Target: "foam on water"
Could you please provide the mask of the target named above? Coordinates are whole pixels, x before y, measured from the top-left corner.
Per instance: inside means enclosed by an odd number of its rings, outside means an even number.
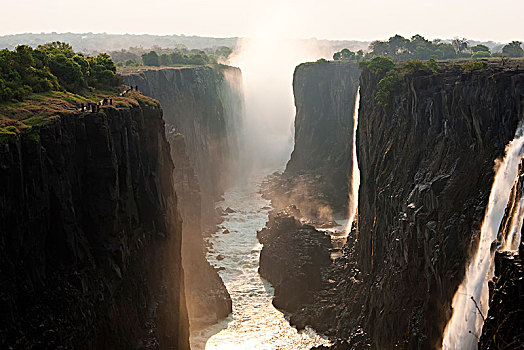
[[[225,194],[223,202],[217,203],[224,209],[231,207],[235,212],[227,215],[222,225],[224,228],[215,233],[209,240],[212,246],[206,257],[213,266],[225,268],[219,272],[231,296],[233,305],[233,313],[223,322],[191,334],[191,349],[196,350],[202,349],[209,350],[228,350],[243,349],[247,350],[300,349],[307,349],[320,344],[330,343],[309,329],[303,332],[299,332],[289,324],[282,313],[272,305],[273,289],[269,283],[261,278],[258,272],[260,252],[262,248],[255,234],[267,223],[270,202],[262,198],[258,192],[263,176],[256,176],[246,183],[238,185]],[[220,261],[216,259],[219,254],[225,258]],[[230,234],[223,234],[224,229],[230,230]]]

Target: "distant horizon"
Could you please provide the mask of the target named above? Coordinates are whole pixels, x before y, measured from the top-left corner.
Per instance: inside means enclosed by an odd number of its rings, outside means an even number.
[[[67,34],[80,35],[84,34],[97,35],[109,35],[148,36],[167,37],[171,36],[188,37],[194,37],[216,39],[249,39],[255,36],[218,36],[194,34],[182,33],[161,34],[148,32],[137,33],[125,32],[80,32],[70,31],[56,32],[58,31],[47,32],[41,31],[43,32],[22,32],[3,34],[0,33],[0,37],[23,35],[37,35],[41,34],[46,35],[52,34],[56,35]],[[423,35],[419,32],[414,32],[416,33],[407,35],[400,33],[394,33],[386,37],[375,38],[370,40],[354,38],[338,38],[316,37],[291,37],[281,38],[281,40],[306,40],[329,41],[350,41],[366,43],[367,42],[372,42],[377,40],[382,41],[386,41],[394,35],[400,35],[406,38],[410,38],[415,35],[420,35],[431,41],[439,39],[438,40],[450,41],[456,38],[464,38],[469,41],[480,42],[491,42],[499,44],[505,44],[515,40],[520,41],[524,43],[524,37],[521,39],[513,39],[509,41],[500,41],[493,39],[485,39],[473,38],[461,35],[456,35],[452,37],[431,37]]]
[[[524,39],[524,0],[506,0],[497,2],[490,0],[369,0],[365,2],[354,0],[326,0],[321,3],[314,0],[254,0],[247,2],[240,0],[223,0],[219,2],[204,0],[151,0],[146,3],[141,0],[103,0],[79,1],[49,0],[45,2],[37,0],[8,1],[3,7],[5,16],[0,24],[0,35],[13,35],[25,33],[106,33],[138,35],[183,35],[218,38],[246,38],[264,36],[271,36],[275,38],[327,38],[322,40],[339,41],[348,40],[363,41],[384,40],[397,33],[406,37],[419,34],[429,39],[462,37],[477,41],[491,41],[501,43]]]

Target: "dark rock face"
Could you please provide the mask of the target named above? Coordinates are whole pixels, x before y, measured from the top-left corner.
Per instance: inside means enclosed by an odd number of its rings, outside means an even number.
[[[295,147],[282,178],[296,178],[284,184],[288,188],[283,200],[290,204],[296,204],[305,216],[319,215],[303,204],[317,202],[316,207],[329,207],[332,211],[347,214],[348,195],[350,176],[352,170],[353,122],[356,95],[359,84],[360,71],[356,63],[342,62],[318,62],[298,65],[295,71],[293,84],[296,108],[295,129]],[[316,196],[305,196],[308,192]],[[303,180],[297,179],[302,174]],[[292,192],[298,187],[297,193]]]
[[[289,312],[294,312],[303,305],[312,302],[314,293],[321,287],[321,269],[327,267],[331,262],[329,252],[331,244],[329,236],[308,225],[303,225],[292,215],[296,209],[292,210],[271,211],[267,226],[257,234],[260,241],[264,246],[261,252],[259,272],[261,276],[271,282],[275,290],[275,295],[273,303],[276,307]]]
[[[490,284],[490,308],[485,321],[481,338],[479,344],[479,349],[516,349],[524,344],[524,269],[522,265],[522,254],[523,248],[518,256],[510,253],[497,253],[495,259],[495,272],[496,278]]]
[[[377,348],[389,348],[397,345],[417,349],[439,348],[444,328],[451,314],[451,301],[454,293],[463,278],[466,263],[477,240],[493,180],[493,161],[503,154],[505,145],[513,138],[519,119],[523,119],[522,100],[518,90],[524,85],[524,74],[498,68],[465,73],[447,67],[444,71],[430,75],[418,74],[406,76],[392,106],[386,110],[374,101],[378,78],[368,71],[362,74],[357,153],[361,175],[359,197],[359,228],[356,250],[358,265],[365,277],[367,296],[362,312],[363,324]]]
[[[442,67],[435,73],[404,74],[401,83],[393,92],[393,103],[386,108],[376,102],[377,84],[382,77],[365,70],[360,79],[361,96],[357,137],[359,166],[361,173],[357,230],[351,233],[341,258],[322,274],[322,286],[313,297],[313,302],[299,307],[291,316],[291,322],[300,327],[308,324],[338,340],[335,349],[395,348],[416,349],[439,349],[441,345],[444,328],[451,315],[452,297],[464,277],[465,265],[476,246],[493,179],[494,160],[503,155],[505,146],[513,138],[518,122],[524,118],[524,97],[521,91],[524,86],[524,73],[494,66],[483,70],[465,73],[458,65]],[[518,295],[518,279],[507,277],[513,282],[508,294]],[[501,269],[502,279],[519,270],[514,267]],[[499,323],[501,309],[492,305],[495,320]],[[518,320],[507,317],[512,327],[522,327]],[[518,310],[520,304],[513,305],[511,310]]]
[[[169,134],[168,139],[171,149],[172,158],[175,166],[174,177],[174,184],[178,199],[180,213],[183,220],[182,227],[182,259],[185,275],[185,291],[187,307],[192,329],[200,328],[217,322],[221,319],[226,317],[232,312],[232,303],[227,290],[221,278],[205,258],[205,249],[202,238],[201,217],[200,207],[201,209],[200,187],[189,158],[185,151],[184,135],[179,134]]]
[[[62,115],[48,124],[38,127],[39,137],[25,137],[0,145],[0,232],[1,319],[0,336],[2,347],[27,348],[156,348],[189,349],[187,314],[183,289],[181,254],[181,221],[177,213],[177,201],[173,189],[172,173],[173,166],[164,132],[162,112],[158,106],[141,104],[127,109],[104,107],[100,113]]]
[[[186,274],[186,294],[191,326],[197,328],[214,323],[231,313],[231,300],[222,280],[218,274],[205,258],[203,239],[203,232],[213,231],[220,219],[215,209],[215,203],[234,179],[236,170],[235,166],[238,156],[239,131],[243,109],[240,70],[232,67],[213,68],[209,67],[190,67],[188,68],[172,68],[152,69],[124,76],[124,81],[131,86],[137,85],[143,93],[159,100],[165,112],[164,118],[168,124],[168,129],[171,152],[175,165],[174,181],[177,195],[180,199],[180,210],[183,221],[183,263]]]
[[[211,216],[214,211],[214,203],[232,181],[235,174],[235,162],[238,157],[239,130],[243,111],[243,99],[241,91],[242,78],[240,70],[232,67],[190,67],[188,68],[169,68],[145,70],[138,73],[124,75],[124,80],[126,84],[139,87],[140,91],[147,95],[159,100],[164,111],[164,120],[175,128],[175,132],[181,132],[185,137],[187,154],[191,160],[200,184],[204,218]]]

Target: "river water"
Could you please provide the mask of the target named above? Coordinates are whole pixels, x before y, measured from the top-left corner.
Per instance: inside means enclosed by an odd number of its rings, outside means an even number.
[[[239,184],[226,193],[223,201],[216,205],[225,209],[230,208],[236,211],[226,216],[221,228],[208,239],[212,247],[208,250],[207,259],[215,267],[224,268],[219,273],[231,296],[233,307],[232,315],[220,323],[201,330],[194,331],[191,335],[191,349],[196,350],[241,350],[309,349],[313,346],[330,343],[310,329],[299,332],[289,324],[284,315],[272,305],[273,287],[258,274],[259,258],[262,247],[255,234],[266,225],[270,209],[270,202],[262,198],[259,192],[259,187],[265,174],[252,177],[249,181]],[[226,229],[230,233],[223,233]]]

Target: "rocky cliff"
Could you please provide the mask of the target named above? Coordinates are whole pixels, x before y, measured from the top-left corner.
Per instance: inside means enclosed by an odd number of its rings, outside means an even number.
[[[333,211],[344,216],[347,215],[348,196],[350,176],[352,170],[353,116],[360,73],[357,63],[349,62],[318,62],[301,64],[295,70],[293,84],[296,110],[295,125],[295,142],[294,149],[282,178],[282,182],[287,191],[281,195],[283,206],[294,203],[306,215],[312,217],[322,217]],[[273,196],[277,205],[279,200],[278,196]],[[306,203],[314,204],[309,208]]]
[[[513,139],[519,121],[524,119],[524,73],[513,64],[503,66],[499,63],[491,63],[488,67],[470,70],[467,65],[442,63],[438,66],[397,67],[392,70],[398,73],[395,84],[380,83],[386,74],[364,69],[360,79],[360,102],[357,147],[360,176],[357,231],[352,232],[344,249],[344,256],[336,260],[331,268],[323,271],[322,286],[315,294],[313,302],[300,307],[291,316],[291,322],[301,327],[307,324],[339,341],[333,349],[440,349],[444,328],[451,315],[451,300],[464,275],[466,263],[476,247],[494,176],[494,160],[503,155],[506,144]],[[497,254],[497,283],[491,287],[492,305],[482,344],[513,344],[522,326],[522,298],[515,298],[523,284],[515,277],[522,270],[519,259],[503,258]],[[377,100],[377,94],[389,98]]]
[[[239,69],[225,66],[203,67],[193,67],[149,69],[131,73],[123,73],[125,83],[139,88],[146,95],[158,99],[164,110],[164,119],[185,137],[187,153],[193,164],[201,189],[204,218],[214,212],[214,202],[231,183],[236,171],[235,165],[238,155],[239,129],[242,121],[243,99],[241,91],[242,77]]]
[[[175,165],[175,187],[180,199],[180,209],[183,220],[183,265],[187,271],[186,288],[191,325],[195,329],[213,323],[226,316],[231,312],[231,300],[223,282],[218,274],[205,258],[202,232],[214,230],[217,218],[215,202],[235,179],[239,148],[239,133],[243,109],[243,99],[241,89],[241,74],[239,69],[224,66],[210,67],[198,67],[150,69],[124,75],[125,82],[140,89],[143,93],[158,99],[165,111],[164,118],[169,125],[169,139],[171,146],[171,152]]]
[[[119,106],[104,106],[96,113],[86,113],[69,106],[67,101],[57,102],[62,111],[19,136],[3,138],[0,148],[0,233],[1,318],[0,337],[3,348],[95,348],[99,349],[138,348],[188,349],[188,322],[183,289],[183,273],[181,261],[181,226],[172,179],[173,166],[164,132],[162,112],[157,103],[132,92],[130,97],[114,99]]]
[[[365,285],[365,296],[362,300],[361,323],[378,349],[396,346],[421,349],[439,348],[444,328],[451,314],[451,302],[454,292],[464,277],[465,263],[475,248],[493,180],[494,160],[502,155],[506,144],[513,139],[518,122],[524,118],[522,105],[524,82],[524,74],[513,67],[504,68],[498,63],[487,68],[470,71],[460,64],[439,67],[437,71],[421,70],[402,72],[398,86],[390,90],[392,103],[384,107],[376,101],[378,81],[383,77],[366,70],[361,77],[361,98],[357,139],[358,160],[361,173],[359,196],[358,235],[355,249],[357,266],[362,276],[361,283]]]
[[[182,254],[185,281],[186,301],[192,330],[213,324],[226,317],[232,312],[232,303],[228,291],[219,275],[206,259],[202,236],[201,213],[201,202],[200,187],[191,162],[186,152],[184,135],[174,132],[168,132],[168,140],[170,145],[172,158],[175,165],[174,178],[174,184],[178,200],[180,213],[183,220],[182,229],[183,233]]]

